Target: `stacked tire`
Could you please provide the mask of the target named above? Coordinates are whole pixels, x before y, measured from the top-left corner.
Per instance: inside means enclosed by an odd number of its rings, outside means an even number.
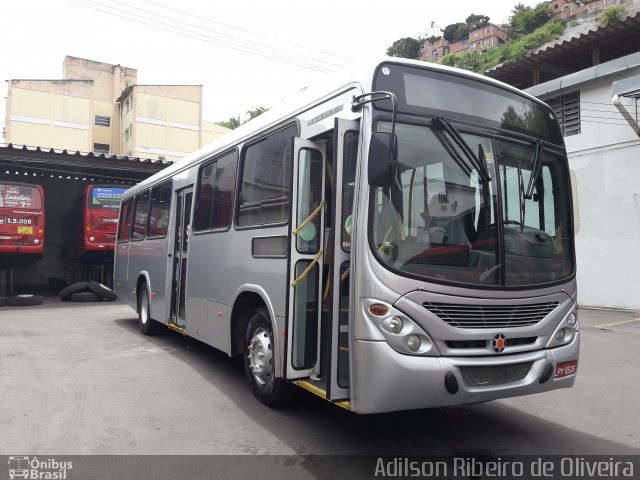
[[[63,301],[82,302],[82,303],[108,301],[112,301],[117,298],[112,289],[98,282],[94,281],[86,282],[82,281],[73,284],[66,287],[59,292],[59,296]]]

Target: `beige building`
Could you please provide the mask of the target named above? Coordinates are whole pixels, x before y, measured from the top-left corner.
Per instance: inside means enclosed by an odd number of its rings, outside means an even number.
[[[5,143],[87,152],[123,155],[176,161],[229,131],[224,127],[202,120],[202,85],[136,85],[137,70],[90,60],[66,56],[63,65],[63,80],[9,80],[7,97],[4,139]]]

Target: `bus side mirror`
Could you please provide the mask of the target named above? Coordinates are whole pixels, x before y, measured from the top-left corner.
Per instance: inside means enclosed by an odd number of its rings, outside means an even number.
[[[397,137],[395,133],[381,132],[374,132],[371,137],[369,148],[368,165],[368,179],[369,185],[376,187],[388,188],[394,185],[397,168]]]

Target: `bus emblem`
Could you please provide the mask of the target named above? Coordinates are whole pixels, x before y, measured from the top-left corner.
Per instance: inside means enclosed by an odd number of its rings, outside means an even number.
[[[494,352],[498,353],[502,353],[505,347],[506,343],[506,339],[504,335],[500,333],[501,334],[498,334],[492,339],[491,346]]]

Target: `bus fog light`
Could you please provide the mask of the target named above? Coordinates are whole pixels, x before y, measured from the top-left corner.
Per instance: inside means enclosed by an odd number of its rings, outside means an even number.
[[[94,241],[96,239],[92,236],[90,236],[89,239],[90,241]]]
[[[567,322],[571,327],[575,327],[577,322],[577,318],[575,314],[573,313],[572,313],[568,316],[567,321]]]
[[[401,331],[403,327],[403,323],[401,318],[397,317],[392,317],[389,321],[389,328],[391,332],[397,334]]]
[[[39,239],[35,239],[34,242],[35,245],[39,245],[40,244],[40,240]]]
[[[556,338],[557,342],[562,343],[564,342],[566,335],[565,331],[564,329],[560,329],[556,334]]]
[[[415,352],[419,349],[421,345],[421,341],[419,336],[417,335],[410,335],[407,339],[407,346],[411,351]]]

